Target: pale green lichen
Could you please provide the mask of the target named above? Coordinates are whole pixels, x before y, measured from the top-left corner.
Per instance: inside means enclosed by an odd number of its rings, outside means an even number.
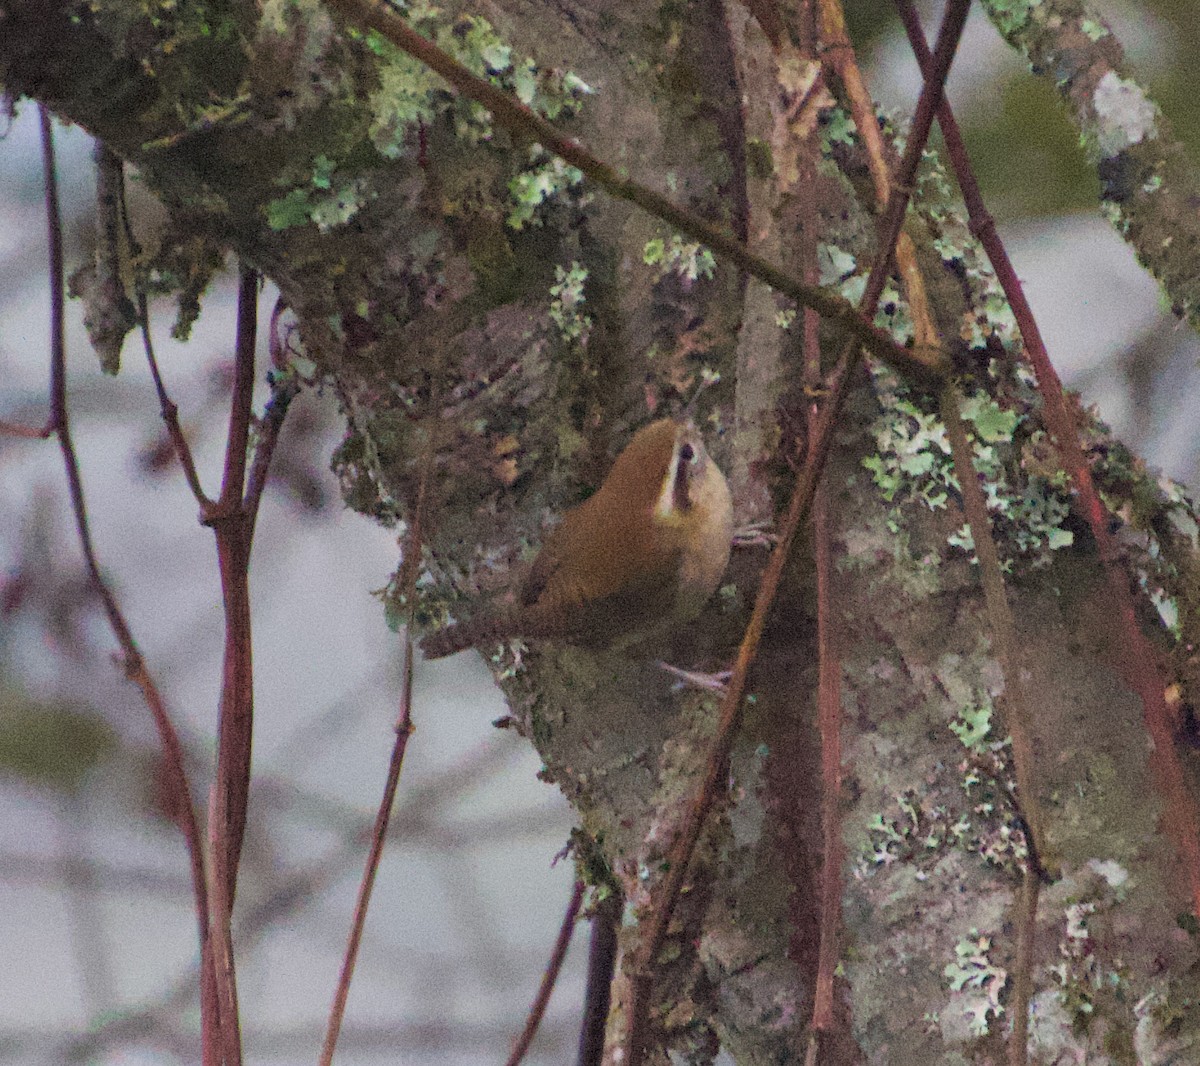
[[[867,824],[867,845],[857,858],[856,871],[860,877],[870,876],[872,870],[902,862],[915,864],[920,878],[928,875],[948,849],[976,855],[992,866],[1017,874],[1023,869],[1028,853],[1022,822],[1015,806],[1010,742],[992,737],[993,707],[985,696],[964,705],[949,726],[966,751],[966,756],[957,764],[958,790],[948,776],[924,789],[909,788],[894,796],[890,809],[875,814]]]
[[[583,173],[557,156],[550,156],[539,146],[535,146],[530,150],[531,168],[516,175],[509,181],[509,191],[515,204],[507,216],[507,224],[518,231],[528,224],[541,225],[542,221],[539,211],[546,203],[576,190],[583,182]]]
[[[1114,71],[1107,71],[1097,84],[1093,96],[1093,105],[1096,117],[1095,135],[1097,148],[1102,158],[1109,158],[1156,135],[1159,112],[1157,107],[1136,82],[1119,77]]]
[[[1005,1011],[1000,999],[1007,982],[1007,972],[989,957],[993,939],[972,928],[968,934],[955,945],[955,959],[944,967],[943,975],[947,980],[951,995],[948,1009],[964,1016],[971,1034],[976,1037],[986,1036],[992,1024]]]
[[[683,240],[678,234],[673,234],[668,241],[661,238],[653,238],[646,242],[643,251],[643,260],[647,265],[659,267],[658,281],[673,273],[691,282],[703,278],[709,280],[714,276],[716,263],[712,252],[700,243]]]
[[[992,18],[1002,33],[1007,34],[1015,32],[1024,28],[1030,20],[1033,11],[1038,5],[1036,0],[990,0],[988,7]]]
[[[569,342],[585,344],[592,324],[592,318],[584,312],[585,299],[584,286],[588,277],[588,270],[577,261],[573,261],[569,267],[555,266],[556,283],[549,290],[552,297],[549,314],[557,326],[563,339]]]
[[[322,232],[349,221],[374,194],[369,192],[366,179],[359,177],[338,177],[338,164],[322,153],[313,162],[312,171],[307,183],[294,187],[284,196],[269,202],[266,209],[268,225],[277,231],[312,222]]]
[[[1073,544],[1073,532],[1065,526],[1071,511],[1066,475],[1052,469],[1035,473],[1033,459],[1046,448],[1045,431],[1029,426],[1025,415],[1003,406],[981,389],[966,396],[962,412],[974,442],[973,453],[1006,567],[1020,557],[1036,567],[1048,564],[1052,552]],[[871,427],[878,451],[862,460],[886,500],[898,510],[906,502],[919,501],[932,511],[946,508],[951,496],[960,494],[947,435],[941,420],[915,400],[889,370],[875,371],[876,387],[883,404]],[[965,523],[948,540],[949,545],[973,552],[971,532]]]
[[[577,111],[584,97],[595,91],[572,72],[542,69],[529,57],[517,57],[484,17],[464,14],[451,22],[437,6],[422,0],[400,5],[411,25],[478,76],[517,96],[527,106],[552,121],[570,117]],[[395,158],[418,151],[411,131],[419,124],[430,125],[441,115],[451,116],[457,136],[473,144],[491,140],[496,130],[487,109],[450,91],[441,79],[420,62],[373,32],[367,36],[368,45],[383,61],[379,74],[379,87],[371,98],[371,138],[384,157]]]
[[[1128,980],[1119,961],[1105,959],[1099,952],[1091,927],[1101,912],[1110,909],[1120,898],[1109,891],[1102,880],[1096,897],[1071,901],[1065,906],[1062,931],[1058,943],[1058,961],[1048,966],[1048,974],[1054,985],[1059,1002],[1071,1019],[1074,1029],[1085,1032],[1093,1017],[1101,1013],[1101,1001],[1107,999],[1115,1009],[1102,1012],[1112,1021],[1124,1014],[1128,1008],[1120,1006],[1127,1000]]]

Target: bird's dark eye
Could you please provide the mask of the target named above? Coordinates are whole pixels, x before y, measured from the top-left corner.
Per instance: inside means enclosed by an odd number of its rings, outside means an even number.
[[[680,450],[680,457],[681,461],[691,463],[696,461],[696,453],[694,447],[689,443],[684,443]]]

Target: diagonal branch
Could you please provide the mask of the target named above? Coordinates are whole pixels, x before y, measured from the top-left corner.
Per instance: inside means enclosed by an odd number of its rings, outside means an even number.
[[[840,295],[806,283],[754,253],[729,232],[713,226],[649,188],[627,178],[516,99],[475,74],[410,27],[404,17],[381,0],[325,0],[359,26],[368,27],[431,68],[465,96],[488,108],[497,122],[512,133],[532,139],[585,174],[612,195],[636,205],[671,224],[678,231],[708,246],[754,277],[839,325],[862,346],[906,375],[932,385],[944,377],[948,367],[944,352],[904,348]]]
[[[585,892],[585,884],[581,879],[577,879],[560,927],[551,955],[526,1021],[506,1062],[506,1066],[520,1066],[539,1028],[566,957]]]

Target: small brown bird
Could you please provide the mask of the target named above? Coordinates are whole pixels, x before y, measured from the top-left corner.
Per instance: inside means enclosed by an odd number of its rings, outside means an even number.
[[[692,422],[665,418],[639,429],[594,495],[565,515],[560,525],[550,533],[522,583],[516,604],[489,610],[426,637],[421,646],[426,658],[440,658],[469,647],[516,637],[545,638],[608,646],[665,631],[695,616],[717,588],[729,559],[733,530],[732,503],[726,479],[706,451]]]

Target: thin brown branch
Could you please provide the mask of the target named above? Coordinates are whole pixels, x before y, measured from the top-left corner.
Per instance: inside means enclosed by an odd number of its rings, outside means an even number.
[[[789,504],[776,547],[762,575],[753,611],[735,660],[701,782],[671,848],[664,879],[652,903],[640,954],[632,974],[626,1033],[626,1066],[639,1066],[647,1052],[647,1030],[655,964],[661,950],[703,826],[721,790],[740,719],[745,684],[801,520],[808,514],[832,439],[834,428],[861,350],[855,338],[849,341],[837,368]],[[861,312],[872,317],[887,279],[894,246],[904,218],[916,172],[969,9],[970,0],[949,0],[939,34],[934,63],[926,78],[881,226],[880,249],[867,281]]]
[[[202,515],[207,514],[213,502],[206,496],[200,483],[192,452],[180,425],[177,405],[170,399],[157,360],[152,341],[147,294],[141,276],[135,271],[134,292],[138,323],[143,345],[160,409],[160,414],[190,490],[200,506]],[[122,162],[121,179],[118,185],[119,208],[129,255],[136,259],[138,248],[128,210]]]
[[[246,823],[252,749],[253,713],[252,625],[248,573],[252,543],[251,520],[242,502],[252,410],[255,359],[258,274],[244,265],[239,274],[235,367],[221,495],[208,517],[216,539],[225,622],[225,639],[217,743],[217,764],[209,826],[214,852],[214,873],[221,875],[230,910],[235,899],[238,868]]]
[[[49,419],[42,427],[32,427],[0,419],[0,435],[11,436],[29,439],[47,439],[54,434],[55,428]]]
[[[1026,1066],[1028,1059],[1028,1036],[1030,1008],[1034,990],[1033,978],[1037,923],[1037,912],[1042,880],[1032,861],[1026,866],[1019,896],[1017,919],[1017,945],[1013,967],[1013,992],[1007,1008],[1013,1023],[1007,1046],[1007,1066]]]
[[[1017,801],[1030,838],[1027,866],[1019,899],[1017,964],[1014,968],[1014,993],[1010,1008],[1015,1023],[1009,1038],[1008,1059],[1010,1066],[1024,1066],[1027,1060],[1027,1017],[1033,989],[1032,959],[1036,937],[1036,913],[1037,883],[1048,876],[1042,864],[1047,854],[1042,813],[1036,790],[1029,693],[1022,671],[1022,656],[985,498],[974,465],[971,444],[961,417],[962,395],[956,383],[947,384],[940,398],[940,414],[948,434],[955,473],[958,480],[979,566],[990,630],[996,646],[1005,686],[1006,723],[1012,740],[1013,763],[1017,781]],[[1032,890],[1033,909],[1025,905]]]
[[[383,852],[383,846],[388,834],[388,823],[396,796],[409,738],[413,732],[412,709],[413,685],[413,640],[406,625],[404,636],[404,676],[400,716],[396,724],[396,740],[391,750],[388,773],[371,837],[371,844],[354,908],[354,915],[341,969],[337,978],[337,987],[325,1031],[325,1038],[318,1061],[321,1066],[331,1066],[346,1012],[346,1006],[362,939],[362,931],[366,928],[367,912]]]
[[[602,1066],[607,1024],[611,1001],[612,982],[615,969],[618,944],[617,932],[620,924],[623,907],[623,897],[618,887],[613,887],[608,896],[597,903],[592,918],[583,1014],[577,1053],[576,1066]]]
[[[295,922],[303,910],[322,898],[345,874],[346,869],[370,843],[370,825],[360,829],[357,820],[341,827],[340,844],[300,869],[286,872],[266,896],[247,909],[239,923],[239,946],[243,952],[252,951],[272,929],[287,921]],[[192,964],[162,983],[155,999],[127,1010],[109,1013],[104,1019],[94,1021],[85,1035],[66,1038],[55,1046],[59,1057],[73,1062],[93,1059],[123,1042],[139,1038],[165,1018],[177,1019],[196,983],[196,968]],[[493,739],[479,745],[455,766],[422,786],[415,787],[401,803],[391,829],[391,836],[409,826],[423,826],[432,816],[505,768],[504,749]],[[510,746],[506,753],[515,756],[519,750]]]
[[[1128,579],[1109,528],[1109,515],[1097,492],[1079,438],[1079,430],[1020,282],[985,205],[951,109],[944,101],[937,111],[947,150],[967,208],[972,232],[978,237],[993,267],[1016,320],[1043,399],[1043,415],[1074,485],[1080,510],[1089,525],[1115,607],[1117,663],[1126,682],[1141,700],[1144,720],[1151,740],[1150,760],[1163,797],[1163,819],[1167,831],[1183,861],[1193,912],[1200,917],[1200,816],[1177,753],[1171,715],[1165,699],[1167,684],[1157,668],[1157,657],[1139,626]],[[911,0],[896,0],[912,48],[924,72],[930,69],[929,49]]]
[[[506,1066],[517,1066],[524,1058],[539,1028],[555,986],[569,947],[584,895],[585,887],[583,880],[576,880],[549,960],[525,1023],[506,1061]]]
[[[242,502],[252,410],[257,322],[258,275],[250,267],[242,266],[239,276],[235,365],[221,495],[207,516],[216,540],[225,625],[222,682],[218,720],[216,769],[210,796],[208,839],[212,875],[211,918],[223,1017],[231,1020],[224,1028],[226,1066],[241,1063],[241,1042],[231,921],[247,815],[253,736],[253,691],[252,626],[248,573],[252,542],[250,521]]]
[[[1035,783],[1031,706],[1028,689],[1022,671],[1022,657],[1013,614],[1007,598],[1002,569],[982,488],[975,468],[971,444],[961,415],[962,393],[954,383],[945,386],[940,398],[940,413],[947,430],[955,472],[962,494],[964,508],[979,564],[990,628],[1001,665],[1005,686],[1004,701],[1007,708],[1006,724],[1012,738],[1014,766],[1020,810],[1032,837],[1030,854],[1039,864],[1047,861],[1044,823]],[[1038,876],[1046,876],[1046,870],[1038,868]]]
[[[259,276],[253,268],[243,264],[240,269],[237,308],[237,328],[234,375],[223,478],[219,504],[232,510],[240,509],[243,497],[250,430],[252,421],[257,331],[257,303]]]
[[[113,593],[102,574],[91,537],[85,498],[69,423],[66,392],[65,295],[61,223],[50,113],[44,105],[39,105],[48,230],[51,301],[51,420],[62,452],[72,510],[87,570],[110,626],[123,652],[125,676],[139,687],[154,720],[162,747],[167,784],[188,851],[199,935],[202,970],[211,977],[214,967],[209,928],[209,902],[198,822],[185,767],[183,749],[174,724]],[[211,998],[205,998],[203,1017],[204,1063],[208,1066],[218,1066],[221,1019]]]
[[[813,530],[817,607],[818,693],[818,720],[821,743],[822,787],[821,795],[822,867],[820,890],[818,959],[809,1049],[815,1064],[820,1040],[834,1028],[834,982],[839,953],[839,935],[841,923],[841,866],[842,854],[840,808],[841,798],[841,661],[833,641],[831,621],[833,594],[833,561],[827,491],[822,483],[817,488],[813,503]],[[815,314],[806,310],[805,333],[806,365],[810,375],[819,378],[819,323]],[[820,412],[814,403],[809,410],[810,431],[815,430]]]
[[[487,108],[497,123],[520,137],[532,139],[585,174],[612,195],[636,205],[671,224],[678,231],[702,243],[754,277],[839,325],[862,346],[906,375],[933,385],[947,373],[946,356],[939,350],[910,350],[900,345],[840,295],[809,285],[754,253],[729,232],[712,225],[658,193],[626,177],[516,99],[476,75],[410,27],[404,17],[380,0],[325,0],[356,25],[372,29],[405,52],[423,62],[465,96]]]
[[[320,1066],[331,1066],[341,1028],[373,888],[387,835],[388,824],[396,794],[408,740],[413,730],[410,713],[411,708],[413,644],[406,627],[403,694],[399,719],[383,795],[379,806],[363,876],[356,901],[352,925],[327,1026],[319,1062]]]
[[[406,541],[398,580],[404,601],[409,606],[410,620],[403,628],[404,668],[400,709],[395,729],[396,733],[385,786],[376,817],[369,850],[356,902],[351,929],[327,1026],[319,1064],[323,1066],[331,1066],[342,1024],[374,884],[386,839],[408,740],[413,731],[412,716],[414,646],[411,635],[411,613],[416,603],[416,582],[419,574],[429,480],[432,475],[436,451],[436,418],[431,418],[425,453],[422,458],[417,497]],[[430,406],[436,412],[436,402]]]
[[[271,394],[259,423],[257,439],[245,494],[244,510],[249,524],[249,536],[253,536],[268,475],[270,466],[283,424],[291,403],[299,394],[301,385],[297,377],[286,370],[277,368],[270,372]],[[278,306],[273,316],[273,328],[279,312]]]
[[[865,152],[868,168],[879,204],[886,204],[890,197],[891,181],[889,154],[878,120],[875,107],[858,64],[847,30],[841,0],[818,0],[823,48],[822,61],[830,66],[843,86],[853,119]],[[915,245],[907,233],[901,230],[896,245],[896,263],[910,311],[918,347],[938,346],[939,338],[930,309],[924,279],[917,260]]]
[[[818,911],[818,950],[806,1066],[817,1066],[824,1043],[834,1028],[834,989],[841,923],[841,716],[840,693],[841,663],[832,636],[833,575],[832,544],[828,494],[823,483],[817,487],[812,507],[812,530],[816,584],[818,680],[817,700],[822,772],[821,795],[822,858]],[[805,384],[810,396],[820,396],[821,374],[820,317],[810,309],[804,309],[803,354]],[[814,281],[819,275],[817,235],[819,227],[815,197],[805,197],[802,254],[806,281]],[[835,0],[811,0],[805,7],[808,35],[806,55],[818,54],[817,11],[834,4],[838,18],[841,14]],[[807,405],[807,428],[810,438],[817,430],[821,406],[815,401]],[[806,164],[810,168],[809,183],[815,175],[815,161],[810,150]],[[878,190],[881,203],[885,201],[890,184],[886,180]],[[896,253],[900,259],[911,258],[911,250]],[[877,136],[879,159],[883,162],[881,137]],[[869,125],[878,135],[878,124],[872,121]],[[857,71],[849,52],[849,64]],[[876,155],[868,145],[868,156]]]

